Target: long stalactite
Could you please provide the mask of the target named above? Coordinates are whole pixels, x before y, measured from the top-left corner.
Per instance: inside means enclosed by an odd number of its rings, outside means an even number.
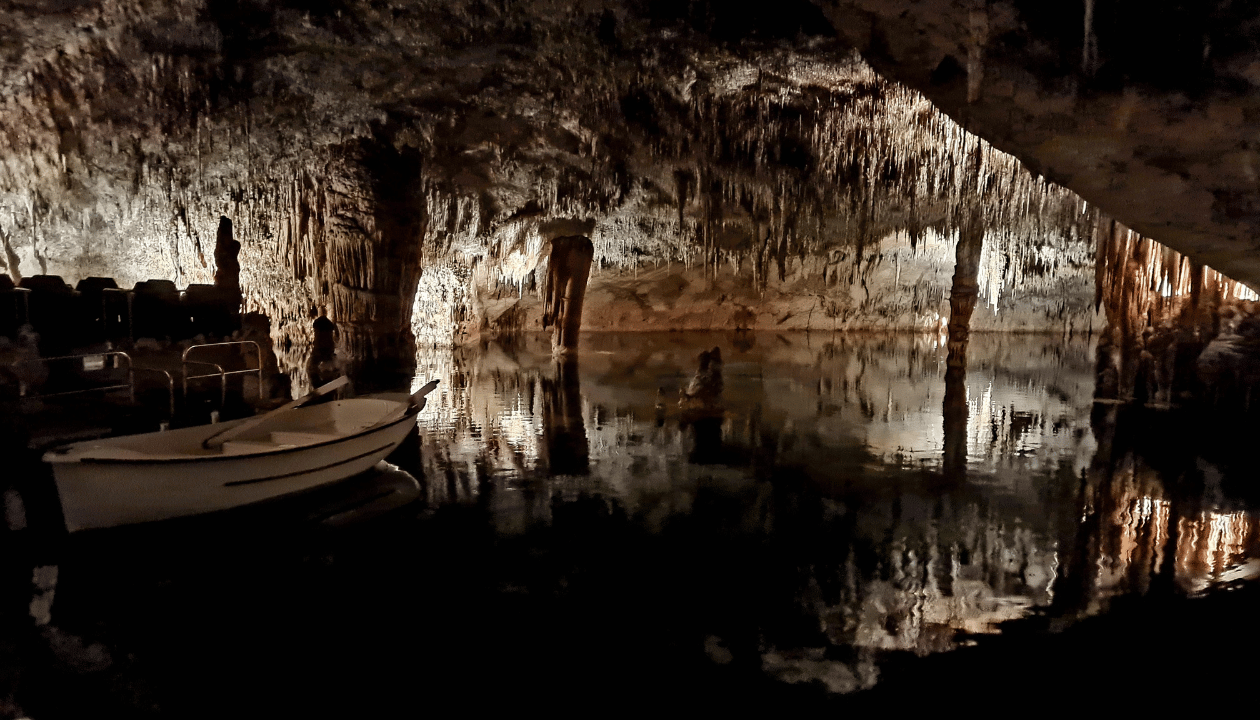
[[[1137,233],[1101,213],[1096,220],[1096,302],[1106,313],[1107,324],[1099,337],[1096,397],[1109,400],[1134,400],[1167,406],[1198,394],[1206,380],[1219,393],[1222,380],[1232,389],[1246,389],[1255,379],[1242,350],[1254,345],[1255,323],[1247,321],[1255,312],[1255,291],[1152,240]],[[1221,352],[1207,353],[1215,341]]]

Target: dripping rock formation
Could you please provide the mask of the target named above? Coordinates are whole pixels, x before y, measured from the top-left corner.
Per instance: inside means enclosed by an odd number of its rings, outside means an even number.
[[[286,370],[305,366],[287,348],[310,346],[311,320],[324,315],[338,326],[340,349],[365,367],[406,370],[412,344],[443,345],[545,325],[549,241],[567,235],[589,237],[594,253],[582,327],[589,329],[947,329],[959,233],[979,239],[973,329],[1098,331],[1105,321],[1095,302],[1097,226],[1112,219],[1247,284],[1260,281],[1260,259],[1250,243],[1256,210],[1251,134],[1257,62],[1253,10],[1212,4],[1131,22],[1109,3],[1051,11],[1031,2],[964,3],[797,0],[762,7],[703,2],[498,3],[479,0],[306,4],[263,0],[116,0],[76,3],[29,0],[0,8],[0,235],[9,276],[114,277],[122,288],[150,279],[205,285],[235,273],[215,244],[221,216],[231,221],[244,311],[268,314]]]
[[[965,127],[1144,234],[1234,278],[1253,284],[1260,282],[1260,261],[1252,241],[1260,225],[1256,170],[1260,157],[1254,134],[1260,121],[1260,8],[1251,3],[1223,2],[1182,3],[1163,0],[1141,4],[1095,0],[1059,5],[1020,0],[962,3],[939,0],[818,0],[833,27],[881,74],[912,86]]]

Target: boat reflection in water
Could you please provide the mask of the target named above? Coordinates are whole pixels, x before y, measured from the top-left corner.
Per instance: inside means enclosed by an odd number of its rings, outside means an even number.
[[[676,334],[629,336],[584,336],[579,386],[574,366],[554,365],[544,338],[420,356],[420,377],[452,378],[419,419],[431,503],[479,502],[489,508],[498,532],[511,535],[554,520],[554,512],[582,498],[599,498],[662,538],[687,526],[686,543],[707,532],[735,547],[746,541],[762,547],[723,574],[706,574],[711,602],[732,605],[721,593],[753,592],[755,599],[734,601],[737,611],[715,608],[706,646],[715,660],[753,662],[785,680],[821,680],[831,691],[846,692],[875,683],[877,651],[907,650],[922,654],[944,651],[1039,608],[1067,621],[1099,613],[1116,594],[1145,593],[1160,583],[1192,592],[1260,574],[1260,544],[1254,507],[1220,494],[1221,471],[1192,455],[1178,467],[1150,464],[1138,443],[1117,435],[1121,409],[1092,402],[1094,355],[1090,342],[1037,336],[974,336],[962,387],[946,388],[944,343],[937,337]],[[687,384],[700,352],[717,344],[726,356],[721,413],[702,428],[671,402]],[[564,438],[577,469],[557,462],[557,427]],[[965,454],[965,467],[947,467],[945,458]]]

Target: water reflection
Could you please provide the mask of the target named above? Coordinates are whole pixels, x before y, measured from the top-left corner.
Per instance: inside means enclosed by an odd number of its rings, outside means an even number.
[[[727,575],[706,573],[705,598],[737,609],[711,612],[706,649],[715,662],[757,663],[764,671],[787,680],[818,679],[837,692],[875,683],[874,660],[881,651],[938,652],[956,647],[963,634],[996,633],[1000,624],[1041,608],[1068,620],[1098,613],[1118,593],[1145,593],[1161,583],[1194,593],[1257,573],[1260,543],[1253,508],[1232,505],[1204,490],[1217,471],[1207,464],[1151,465],[1141,450],[1117,435],[1116,407],[1093,404],[1093,349],[1088,342],[1031,336],[976,336],[971,339],[968,371],[947,375],[943,343],[937,337],[671,334],[584,336],[581,362],[554,363],[545,337],[423,355],[418,383],[432,376],[452,378],[421,417],[421,435],[431,503],[484,503],[500,533],[519,533],[556,520],[556,511],[581,498],[601,498],[650,532],[680,539],[680,547],[730,541]],[[725,356],[721,404],[698,408],[674,401],[693,383],[697,356],[717,345]]]
[[[589,450],[582,404],[579,369],[577,355],[560,355],[554,360],[553,373],[540,379],[541,412],[544,440],[542,461],[552,475],[586,475],[589,469],[588,460]]]
[[[656,712],[681,697],[748,713],[746,707],[894,705],[913,695],[927,705],[980,678],[1003,704],[1046,695],[1077,703],[1080,677],[1096,678],[1101,693],[1200,669],[1184,686],[1193,690],[1241,676],[1247,665],[1201,662],[1246,644],[1256,591],[1218,592],[1260,574],[1260,532],[1248,427],[1223,446],[1175,414],[1094,402],[1090,345],[1032,336],[973,336],[965,374],[948,382],[939,337],[758,335],[584,335],[579,363],[553,361],[548,337],[425,354],[414,386],[441,379],[421,418],[421,431],[374,474],[286,504],[180,526],[132,529],[70,543],[61,556],[40,548],[9,497],[5,513],[22,560],[0,568],[10,581],[0,617],[14,643],[0,643],[0,666],[23,669],[16,697],[31,717],[288,715],[351,717],[388,716],[423,702],[517,711],[522,697],[572,715],[635,700]],[[1202,632],[1159,601],[1171,591],[1211,595],[1199,607],[1235,608]],[[701,354],[718,346],[722,362],[721,402],[686,403]],[[1109,635],[1094,622],[1128,622],[1134,632]],[[37,505],[33,483],[17,486],[29,511]],[[976,653],[937,654],[976,640]],[[1051,638],[1028,629],[1073,627]],[[1171,629],[1195,640],[1169,646]],[[990,666],[971,663],[989,645]],[[928,668],[906,681],[905,667]],[[1019,634],[1003,622],[1023,618]]]
[[[1062,343],[1057,338],[978,336],[972,341],[972,368],[947,389],[944,346],[936,336],[836,336],[821,340],[803,335],[773,335],[735,343],[719,334],[593,335],[579,367],[554,362],[541,338],[526,338],[513,344],[426,351],[418,360],[417,387],[430,377],[449,377],[420,418],[430,455],[511,481],[546,471],[549,438],[557,433],[585,439],[593,475],[625,491],[620,497],[629,502],[664,475],[693,474],[688,468],[653,461],[687,459],[697,448],[721,447],[729,467],[766,461],[801,465],[822,485],[892,471],[942,469],[947,445],[952,442],[976,481],[1016,489],[1033,473],[1056,470],[1064,462],[1077,474],[1090,465],[1096,446],[1089,427],[1092,402],[1092,350],[1086,342]],[[697,404],[685,399],[699,354],[718,344],[727,344],[722,403]],[[961,406],[959,427],[942,422],[942,405]]]

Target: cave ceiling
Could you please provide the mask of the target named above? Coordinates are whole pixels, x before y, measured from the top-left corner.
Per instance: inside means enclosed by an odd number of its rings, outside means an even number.
[[[1230,275],[1254,284],[1260,279],[1260,261],[1255,240],[1260,224],[1258,132],[1260,128],[1260,5],[1226,0],[1190,3],[1093,0],[1066,4],[1019,0],[974,3],[939,0],[819,0],[840,36],[859,50],[878,72],[914,87],[973,132],[1136,229]]]
[[[1260,256],[1251,237],[1257,221],[1255,129],[1260,120],[1257,8],[1239,3],[1205,3],[1158,14],[1149,4],[1091,1],[1051,11],[1044,3],[857,0],[793,0],[771,4],[445,0],[402,2],[218,0],[9,0],[0,4],[0,223],[7,265],[75,275],[108,272],[117,253],[170,256],[184,281],[207,281],[214,223],[222,212],[275,250],[245,270],[299,283],[323,262],[348,294],[373,289],[400,234],[424,236],[420,254],[457,253],[462,237],[511,239],[512,224],[607,217],[644,227],[673,220],[679,244],[700,242],[714,252],[745,249],[767,239],[829,250],[825,236],[839,223],[861,238],[958,224],[962,198],[990,196],[987,223],[1008,234],[1029,236],[1076,223],[1080,202],[1038,178],[1062,184],[1113,217],[1241,280],[1260,283]],[[1025,179],[954,135],[914,91],[1035,172]],[[392,250],[363,258],[345,249],[364,236]],[[687,254],[677,247],[632,251]],[[879,73],[912,89],[884,82],[853,51]],[[1041,214],[1026,220],[1030,198]],[[175,237],[148,245],[135,238]]]

